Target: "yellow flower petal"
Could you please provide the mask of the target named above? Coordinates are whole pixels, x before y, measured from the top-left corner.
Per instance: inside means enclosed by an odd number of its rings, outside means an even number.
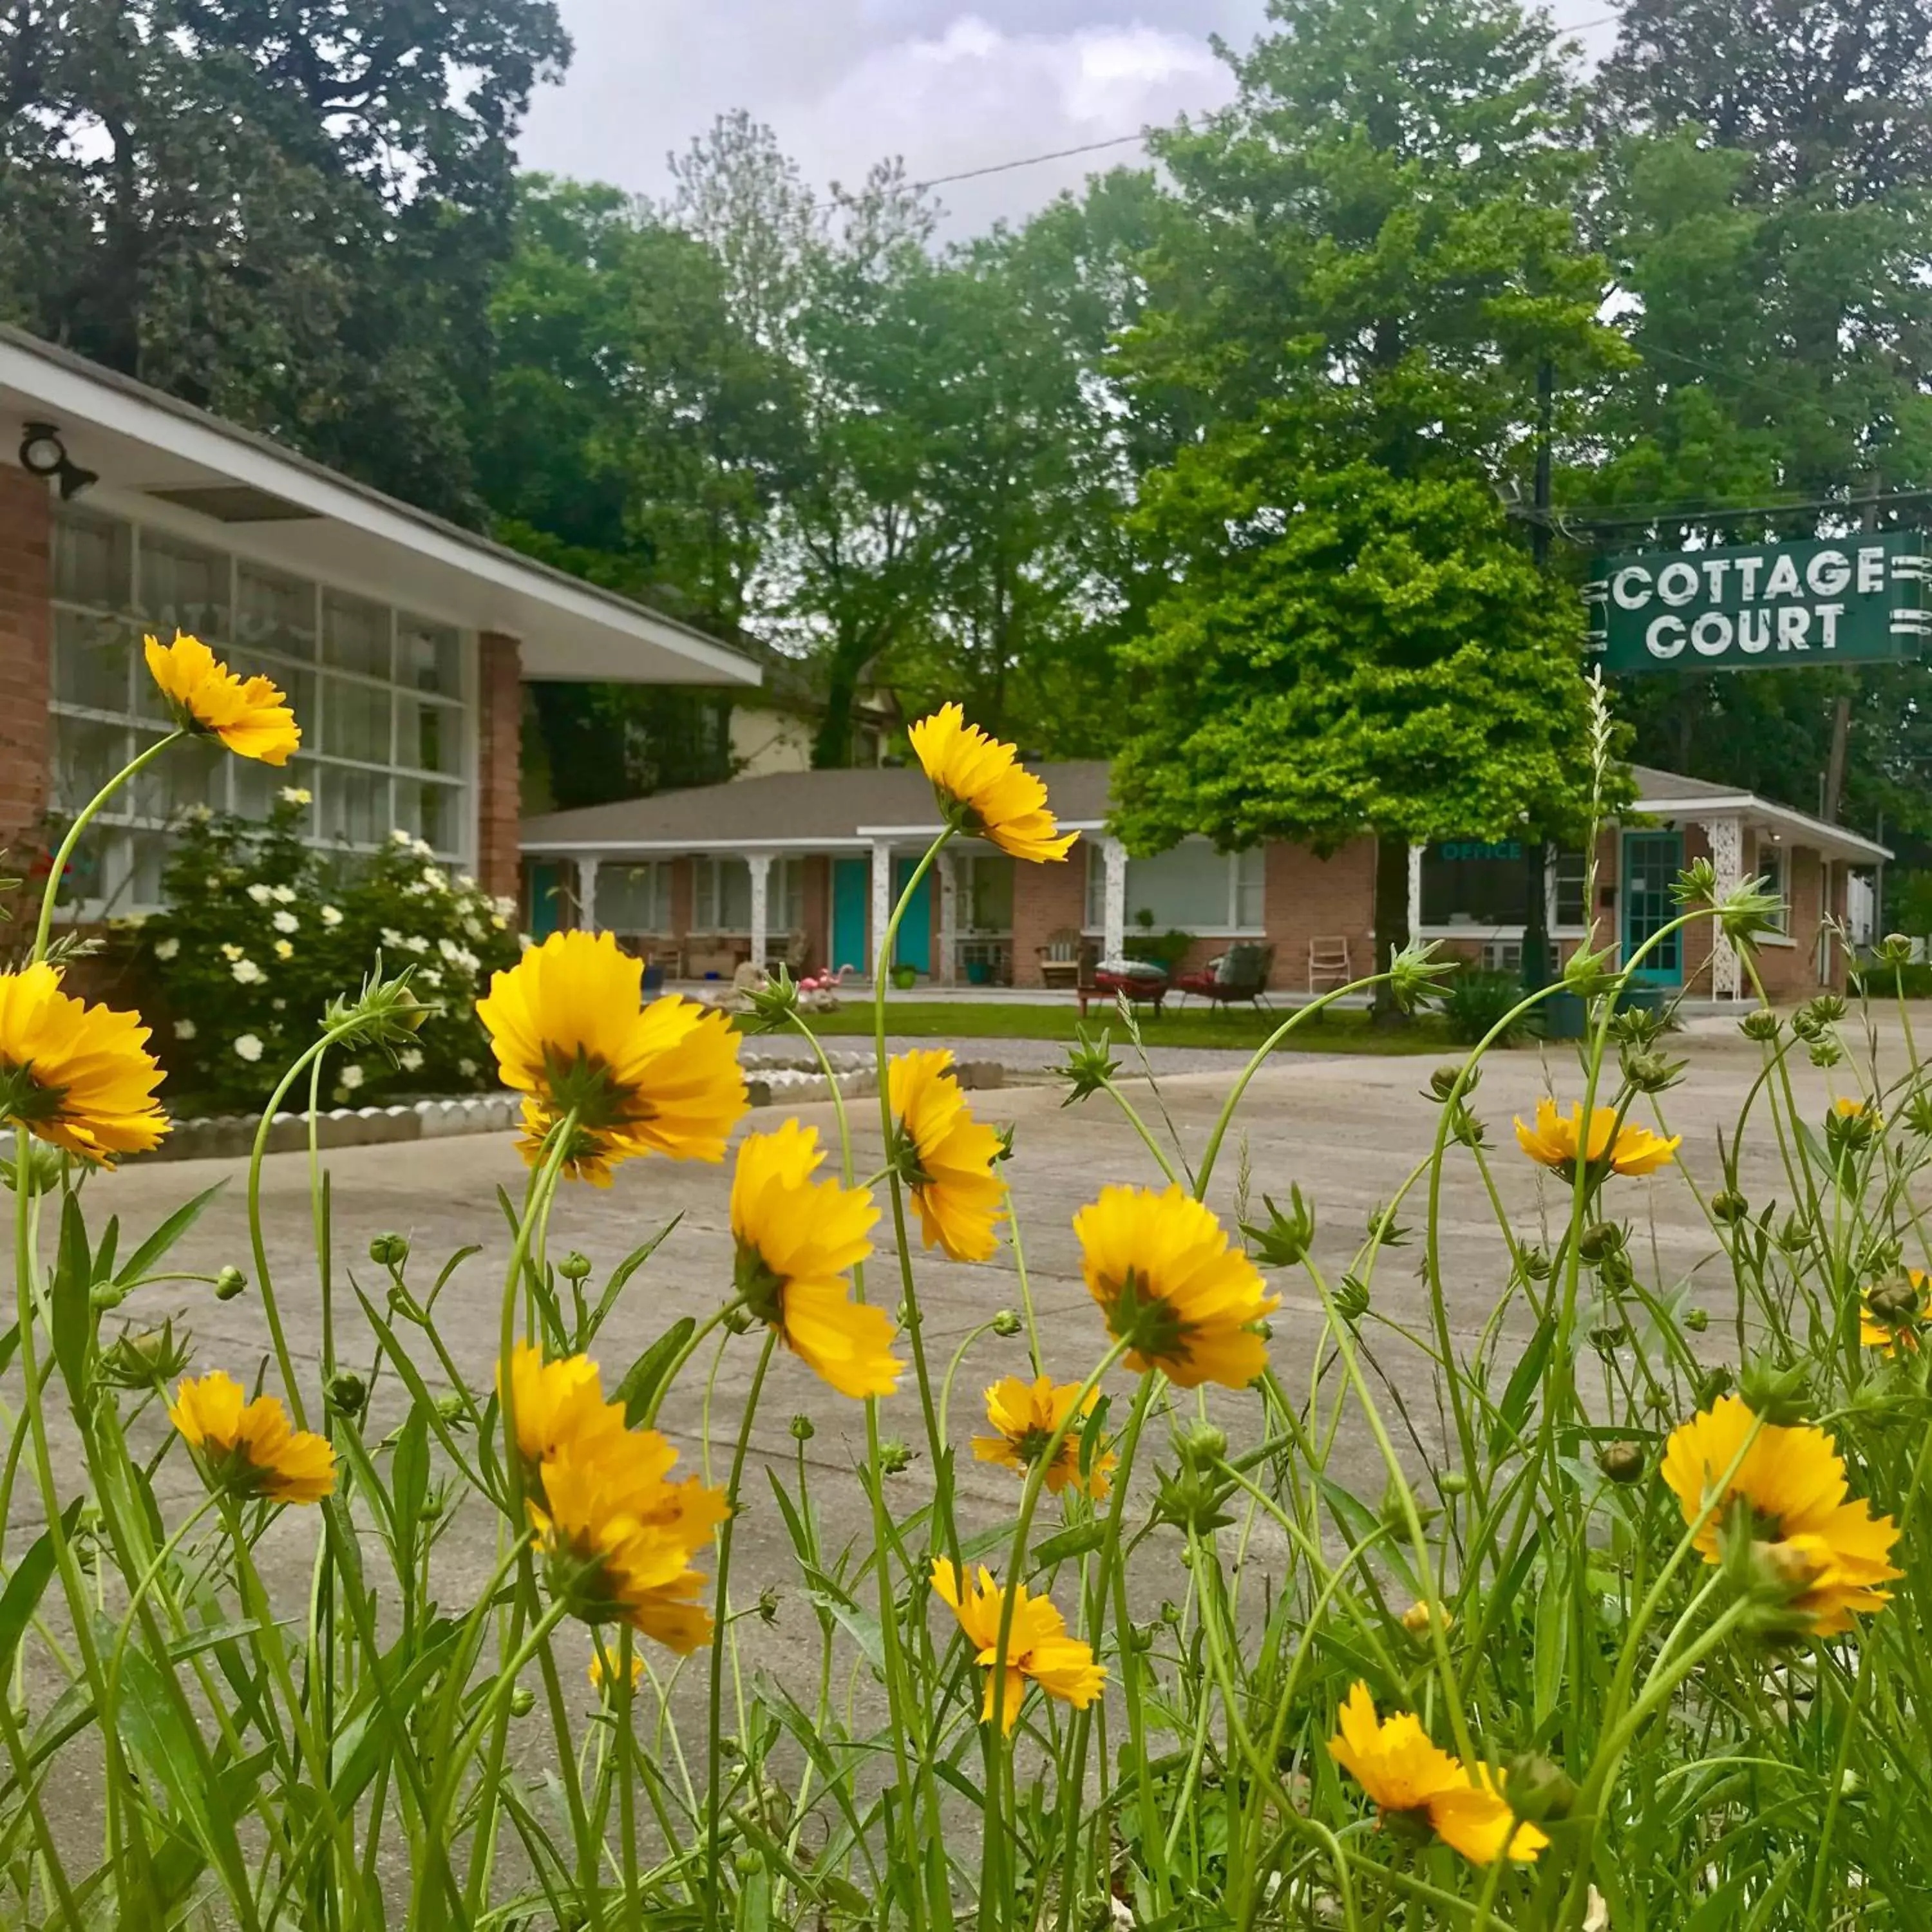
[[[1017,764],[1015,747],[994,741],[978,728],[966,724],[961,706],[950,704],[910,728],[910,740],[948,818],[970,835],[984,837],[1016,858],[1035,862],[1063,860],[1078,835],[1059,833],[1043,783]]]
[[[232,673],[196,637],[178,632],[172,644],[164,646],[153,635],[144,638],[145,657],[148,670],[183,727],[199,734],[216,736],[232,752],[279,767],[298,746],[301,734],[282,692],[268,678],[258,676],[244,680]]]
[[[152,1091],[162,1077],[158,1063],[146,1049],[150,1032],[134,1015],[87,1004],[62,991],[59,969],[44,962],[0,974],[0,1119],[22,1124],[35,1136],[91,1162],[110,1165],[116,1155],[148,1150],[158,1144],[170,1128]]]
[[[996,1131],[974,1118],[956,1079],[950,1073],[953,1057],[948,1049],[923,1049],[895,1056],[888,1066],[888,1096],[893,1119],[914,1149],[920,1178],[910,1188],[925,1246],[940,1248],[953,1260],[981,1261],[990,1258],[998,1246],[997,1224],[1004,1217],[1004,1186],[992,1167],[1001,1146]]]
[[[280,1401],[266,1394],[246,1402],[240,1384],[220,1370],[202,1377],[182,1380],[167,1414],[173,1426],[201,1456],[213,1484],[244,1498],[263,1496],[278,1502],[314,1503],[331,1493],[334,1487],[334,1450],[324,1437],[292,1429]]]

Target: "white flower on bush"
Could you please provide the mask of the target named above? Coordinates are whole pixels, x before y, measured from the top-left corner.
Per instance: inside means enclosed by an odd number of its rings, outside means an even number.
[[[294,956],[295,950],[291,942],[286,939],[278,939],[274,942],[274,950],[278,960],[286,962]]]
[[[243,957],[235,960],[230,968],[232,976],[237,982],[244,985],[251,985],[260,982],[265,976],[260,967],[250,959]]]
[[[465,1078],[473,1078],[478,1070],[477,1063],[472,1059],[464,1058],[459,1060],[457,1064],[458,1075]]]
[[[404,950],[419,956],[427,955],[430,949],[430,944],[426,937],[419,934],[406,937],[400,943]]]
[[[471,938],[480,940],[484,937],[485,927],[474,914],[465,916],[461,922],[464,932]]]
[[[428,842],[418,836],[412,840],[411,849],[415,856],[427,858],[433,856],[433,848]]]
[[[398,1064],[404,1071],[411,1072],[417,1072],[424,1064],[424,1056],[421,1050],[415,1048],[404,1049],[398,1055]]]
[[[186,808],[182,815],[185,822],[193,824],[204,824],[208,821],[213,815],[212,808],[204,802],[196,802]]]
[[[220,949],[224,958],[232,962],[240,960],[243,956],[242,947],[232,943],[224,943]]]
[[[271,1003],[272,1010],[279,1012],[285,1010],[287,1004],[286,999],[280,998],[276,998]]]
[[[206,875],[204,884],[211,890],[220,890],[226,882],[223,875],[218,872]]]
[[[318,915],[323,926],[332,928],[339,926],[343,921],[344,916],[338,908],[331,904],[325,904],[320,908]]]
[[[195,1023],[191,1018],[182,1018],[174,1021],[172,1030],[175,1038],[183,1042],[191,1041],[196,1036],[197,1029]]]
[[[508,930],[510,922],[506,916],[500,913],[492,914],[491,924],[495,930],[500,932]]]
[[[442,983],[442,975],[438,969],[429,968],[423,970],[417,976],[418,983],[432,990],[440,989]]]
[[[298,931],[299,922],[296,914],[285,910],[279,910],[272,916],[271,923],[274,930],[285,935]]]
[[[340,1083],[342,1088],[350,1091],[356,1090],[364,1083],[364,1071],[359,1064],[351,1063],[343,1068],[340,1076]]]
[[[279,904],[286,905],[295,903],[299,896],[295,888],[285,884],[272,888],[272,896]]]
[[[313,802],[313,795],[308,788],[287,785],[280,789],[279,796],[283,803],[297,807],[307,807]]]
[[[413,836],[404,828],[393,828],[389,836],[392,842],[400,847],[407,848],[413,843]]]
[[[380,939],[383,945],[393,950],[402,949],[405,944],[404,935],[398,930],[386,926],[380,930]]]
[[[513,916],[518,910],[518,902],[514,897],[508,896],[498,896],[492,902],[496,913],[505,919]]]
[[[273,901],[274,895],[271,887],[266,884],[258,882],[247,887],[247,896],[256,905],[266,907]]]
[[[236,1053],[245,1061],[252,1064],[260,1060],[264,1050],[263,1043],[259,1036],[250,1032],[237,1037],[232,1044]]]
[[[153,950],[154,958],[164,963],[172,960],[179,954],[180,942],[178,937],[169,936],[156,942]]]

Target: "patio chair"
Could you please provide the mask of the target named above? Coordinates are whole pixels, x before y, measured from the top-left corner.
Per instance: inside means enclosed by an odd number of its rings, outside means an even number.
[[[1035,949],[1042,985],[1051,988],[1071,988],[1078,986],[1082,977],[1082,956],[1084,945],[1081,933],[1073,928],[1060,928],[1049,933],[1045,942]]]
[[[1156,1017],[1160,1017],[1171,985],[1166,972],[1151,962],[1099,962],[1090,944],[1082,952],[1082,969],[1076,988],[1082,1018],[1086,1018],[1090,1003],[1097,999],[1110,1004],[1124,995],[1131,1005],[1150,1004]]]
[[[1240,943],[1234,945],[1200,971],[1183,975],[1175,982],[1178,992],[1204,998],[1215,1005],[1246,1001],[1258,1007],[1267,1005],[1267,992],[1276,952],[1272,946]]]
[[[1346,985],[1354,976],[1350,962],[1349,942],[1346,936],[1311,938],[1309,948],[1308,990],[1311,994],[1319,990],[1318,981],[1328,981],[1334,986]]]

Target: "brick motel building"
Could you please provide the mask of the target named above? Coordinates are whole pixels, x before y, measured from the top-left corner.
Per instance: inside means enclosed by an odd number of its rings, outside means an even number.
[[[539,934],[564,924],[610,931],[673,979],[726,975],[746,961],[870,974],[892,903],[940,826],[930,787],[916,766],[778,773],[530,818],[523,826],[526,921]],[[1374,843],[1364,836],[1326,859],[1287,843],[1223,855],[1202,838],[1148,859],[1131,857],[1107,830],[1109,769],[1096,761],[1039,766],[1061,826],[1083,835],[1064,864],[1019,864],[981,842],[955,842],[920,886],[902,926],[894,963],[938,986],[1064,984],[1069,958],[1116,958],[1136,932],[1192,934],[1184,971],[1243,943],[1273,948],[1269,986],[1289,996],[1372,970]],[[1637,766],[1636,800],[1623,823],[1602,834],[1595,908],[1586,908],[1584,854],[1556,852],[1548,869],[1547,924],[1562,955],[1595,931],[1626,955],[1674,915],[1670,884],[1688,860],[1709,857],[1723,885],[1761,874],[1784,902],[1783,929],[1764,940],[1759,969],[1773,998],[1795,1000],[1845,982],[1844,950],[1824,922],[1869,916],[1869,870],[1890,855],[1872,842],[1737,789]],[[1519,965],[1528,872],[1520,845],[1459,841],[1412,852],[1411,929],[1469,961],[1508,970]],[[1658,950],[1648,977],[1697,998],[1749,993],[1734,952],[1699,925]]]
[[[84,842],[63,911],[84,921],[152,910],[171,826],[199,803],[259,817],[285,784],[312,792],[311,836],[332,851],[368,852],[399,826],[428,841],[447,865],[505,896],[518,890],[519,739],[524,680],[566,680],[755,686],[759,670],[731,650],[650,610],[548,568],[363,486],[251,434],[16,330],[0,327],[0,841],[16,861],[48,848],[48,833],[169,724],[141,659],[142,634],[197,634],[239,673],[268,674],[287,694],[302,730],[302,751],[280,770],[220,754],[212,745],[182,748],[116,799]]]

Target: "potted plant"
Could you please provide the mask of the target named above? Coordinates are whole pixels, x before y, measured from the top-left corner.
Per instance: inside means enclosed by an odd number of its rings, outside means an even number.
[[[918,970],[910,964],[901,963],[892,968],[891,976],[892,984],[899,991],[910,991],[916,985]]]

